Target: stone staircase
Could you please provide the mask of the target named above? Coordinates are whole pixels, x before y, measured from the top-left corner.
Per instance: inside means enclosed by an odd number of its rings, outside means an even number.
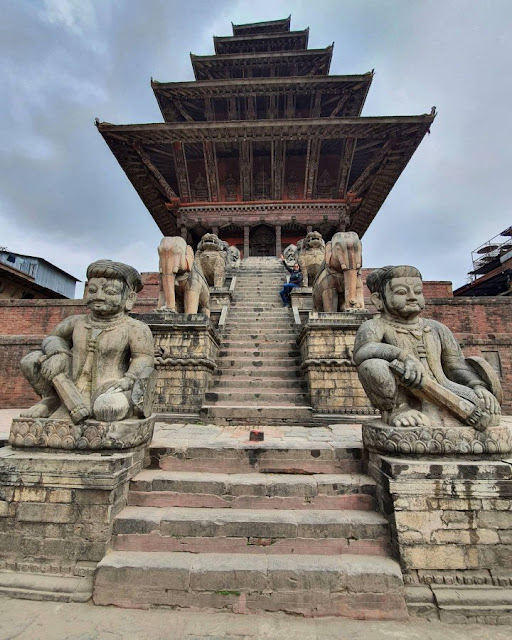
[[[311,616],[334,615],[363,619],[404,619],[407,615],[401,570],[390,554],[389,522],[376,511],[376,485],[366,472],[359,425],[347,424],[307,427],[311,417],[299,371],[293,319],[289,309],[283,308],[278,293],[286,274],[277,259],[246,259],[237,276],[236,296],[223,337],[218,377],[202,413],[210,425],[159,423],[149,450],[148,466],[131,481],[127,506],[115,517],[111,552],[98,564],[93,598],[96,604],[140,608],[159,606],[244,613],[275,611]],[[264,442],[249,441],[250,425],[263,426]]]
[[[400,567],[390,558],[388,521],[375,511],[375,483],[365,474],[360,441],[351,425],[314,428],[292,427],[265,427],[265,442],[248,442],[249,428],[188,425],[162,425],[150,449],[150,465],[132,480],[127,506],[114,520],[112,551],[99,564],[95,584],[94,600],[96,604],[143,608],[159,606],[241,612],[280,611],[308,616],[335,615],[364,619],[402,619],[407,616]]]
[[[278,293],[284,283],[286,272],[277,258],[249,258],[244,260],[237,274],[234,301],[230,309],[223,334],[218,363],[219,367],[213,387],[207,395],[201,413],[204,418],[217,424],[243,424],[250,425],[292,424],[311,421],[312,411],[298,366],[300,362],[296,339],[297,334],[291,311],[283,306]]]

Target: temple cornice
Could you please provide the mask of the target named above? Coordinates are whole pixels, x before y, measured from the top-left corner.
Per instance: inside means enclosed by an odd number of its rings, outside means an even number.
[[[382,139],[390,137],[399,139],[416,134],[425,135],[436,116],[428,114],[416,116],[363,117],[339,118],[320,118],[285,120],[202,122],[183,122],[117,125],[107,123],[98,123],[98,129],[105,139],[112,137],[132,143],[136,141],[147,144],[163,144],[172,142],[225,141],[242,138],[249,139],[271,140],[275,138],[297,139],[314,137],[319,138],[345,138],[350,137],[370,139]]]

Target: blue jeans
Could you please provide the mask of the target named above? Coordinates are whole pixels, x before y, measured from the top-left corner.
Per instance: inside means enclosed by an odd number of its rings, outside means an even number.
[[[290,302],[290,293],[292,289],[297,287],[299,286],[295,283],[288,283],[284,284],[283,288],[279,293],[284,305],[288,305]]]

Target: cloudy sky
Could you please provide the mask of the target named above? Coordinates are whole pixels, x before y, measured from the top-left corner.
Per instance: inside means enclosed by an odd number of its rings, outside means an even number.
[[[270,20],[292,15],[292,29],[310,28],[310,48],[322,48],[335,41],[331,75],[376,71],[363,116],[426,114],[434,104],[439,112],[430,135],[425,138],[363,239],[365,266],[407,262],[420,267],[426,279],[448,279],[457,287],[465,283],[473,249],[511,225],[512,143],[509,114],[512,91],[512,3],[508,0],[193,0],[2,0],[0,31],[0,84],[3,96],[0,106],[0,244],[12,251],[42,256],[81,279],[88,263],[103,256],[125,261],[144,271],[156,271],[159,230],[95,128],[94,118],[119,124],[163,121],[150,88],[150,77],[163,82],[193,80],[189,53],[213,54],[212,35],[231,35],[231,24]]]

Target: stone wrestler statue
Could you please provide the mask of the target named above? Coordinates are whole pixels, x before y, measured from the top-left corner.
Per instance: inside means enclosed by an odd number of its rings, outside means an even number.
[[[70,316],[57,325],[50,335],[43,340],[40,350],[28,354],[21,361],[22,371],[41,398],[38,403],[20,414],[25,418],[71,418],[76,423],[89,417],[106,422],[145,417],[150,414],[151,406],[145,406],[143,400],[145,384],[154,374],[154,351],[152,334],[148,326],[128,316],[136,298],[136,293],[142,289],[140,274],[131,266],[108,260],[100,260],[88,266],[85,299],[91,313]],[[73,406],[82,408],[74,412]]]
[[[354,348],[354,360],[358,367],[359,378],[373,405],[381,410],[383,422],[396,427],[428,426],[431,422],[426,414],[437,415],[429,410],[425,399],[430,400],[430,407],[450,408],[448,403],[457,410],[462,398],[473,404],[479,417],[469,424],[480,430],[500,423],[500,406],[496,396],[501,396],[501,388],[496,374],[482,358],[465,358],[453,334],[445,325],[433,320],[418,318],[425,305],[421,274],[416,268],[409,266],[388,266],[370,273],[367,280],[372,300],[380,314],[362,324],[356,336]]]

